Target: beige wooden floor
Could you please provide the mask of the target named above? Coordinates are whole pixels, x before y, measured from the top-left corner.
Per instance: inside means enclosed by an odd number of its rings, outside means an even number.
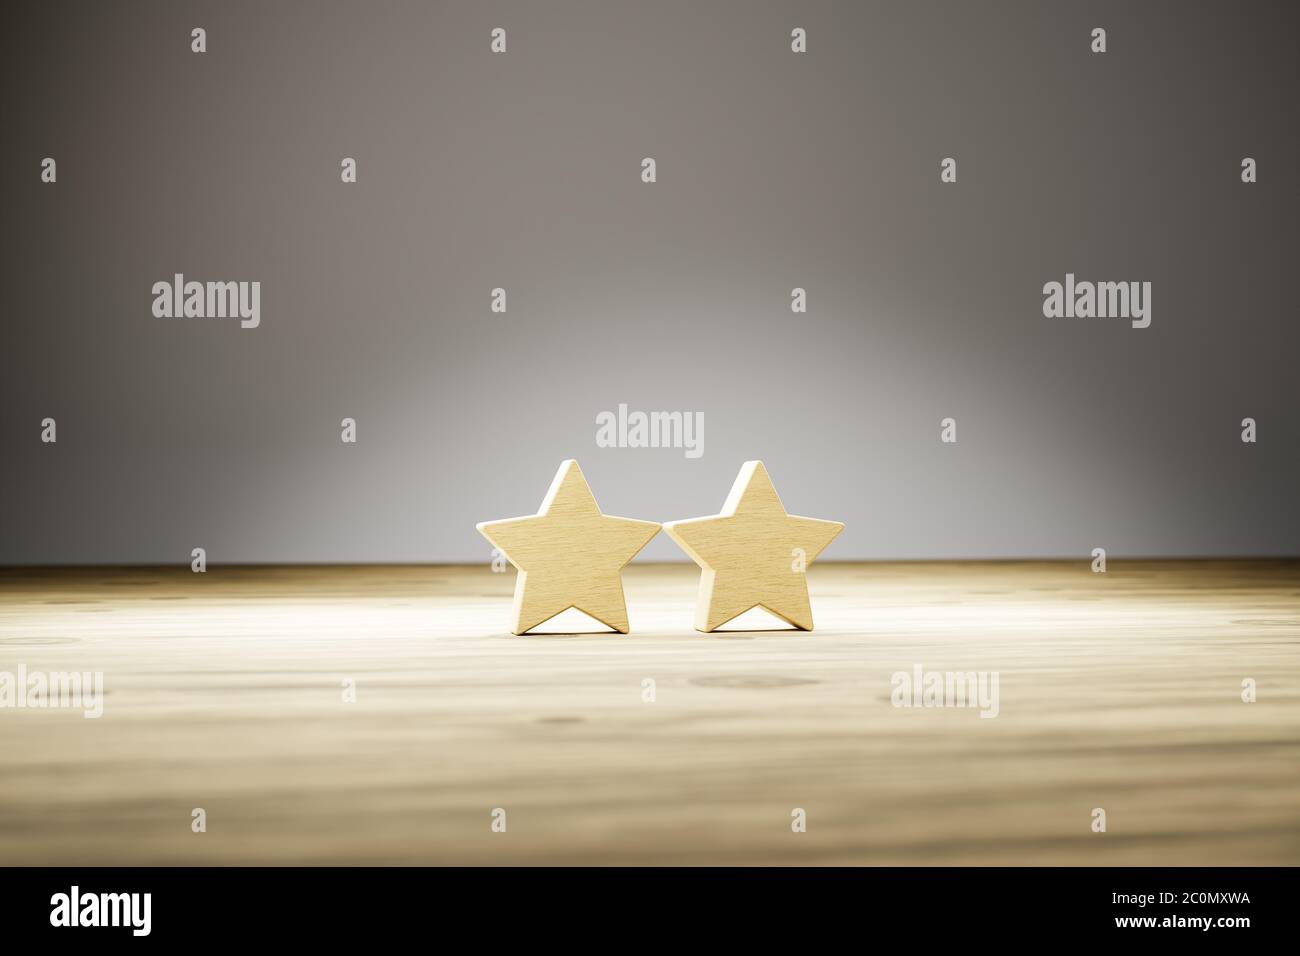
[[[374,863],[1300,864],[1300,562],[1122,563],[1093,575],[1087,563],[823,564],[809,571],[818,630],[698,634],[690,628],[697,570],[691,565],[632,565],[626,576],[632,635],[508,636],[512,575],[477,567],[246,568],[0,571],[0,670],[98,670],[106,673],[105,715],[96,722],[73,711],[0,709],[0,864]],[[914,668],[1000,672],[1000,716],[981,720],[974,710],[891,707],[890,675]],[[1092,807],[1107,810],[1107,833],[1090,832]],[[191,833],[193,807],[207,810],[208,833]],[[1258,703],[1241,702],[1241,681],[1257,680]],[[807,833],[790,832],[794,807],[807,811]],[[491,811],[506,809],[507,833],[491,833]],[[342,703],[342,679],[357,680],[357,703]],[[655,680],[656,701],[642,701],[643,679]]]

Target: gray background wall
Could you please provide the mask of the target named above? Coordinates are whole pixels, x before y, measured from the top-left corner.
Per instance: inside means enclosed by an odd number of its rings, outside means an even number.
[[[606,512],[662,520],[716,512],[742,460],[764,458],[790,511],[848,522],[826,558],[1081,556],[1102,545],[1114,556],[1300,554],[1300,331],[1296,328],[1298,7],[1290,3],[1079,3],[465,2],[5,4],[1,172],[5,310],[0,330],[0,563],[181,562],[200,544],[213,562],[487,560],[475,521],[535,511],[561,458],[578,457]],[[261,280],[263,324],[153,318],[150,285],[179,271],[197,279]],[[1152,281],[1153,324],[1043,318],[1041,285],[1070,271],[1082,278]],[[595,415],[618,405],[705,413],[705,453],[595,447]],[[939,443],[940,418],[958,419],[958,444]],[[1239,442],[1242,417],[1259,420],[1259,444]],[[1109,53],[1089,52],[1091,27],[1108,29]],[[1259,160],[1259,183],[1240,183],[1241,157]],[[508,289],[508,314],[488,312],[492,287]],[[341,157],[358,159],[359,183],[340,183]],[[808,289],[809,313],[790,313],[791,287]],[[58,159],[58,184],[39,183],[42,157]],[[488,52],[492,27],[508,29],[508,53]],[[208,29],[208,53],[190,53],[191,27]],[[657,158],[659,182],[640,183],[641,157]],[[58,419],[58,444],[40,443],[42,417]],[[809,53],[789,52],[792,27],[808,30]],[[940,184],[939,161],[957,158],[958,183]],[[356,446],[338,440],[343,416],[359,422]],[[662,536],[645,556],[682,557]]]

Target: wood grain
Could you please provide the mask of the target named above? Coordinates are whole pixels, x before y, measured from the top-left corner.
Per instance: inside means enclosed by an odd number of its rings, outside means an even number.
[[[816,564],[808,572],[818,631],[692,631],[697,568],[632,564],[624,574],[633,634],[509,636],[506,629],[513,576],[478,567],[215,567],[203,576],[179,569],[0,570],[0,669],[103,670],[107,689],[104,717],[87,721],[76,711],[0,710],[0,864],[372,863],[1281,864],[1300,864],[1300,562],[1125,562],[1112,557],[1108,574],[1091,574],[1087,559],[1066,563]],[[982,720],[974,710],[891,707],[891,674],[920,664],[928,669],[1000,672],[1000,716]],[[1108,832],[1090,832],[1092,807],[1107,809]],[[193,807],[208,811],[208,833],[190,832]],[[508,832],[490,832],[494,807],[507,809]],[[807,833],[790,832],[792,809],[807,810]],[[1258,703],[1241,702],[1241,681],[1258,681]],[[357,703],[342,703],[342,679],[357,680]],[[643,701],[644,679],[655,681],[655,702]]]

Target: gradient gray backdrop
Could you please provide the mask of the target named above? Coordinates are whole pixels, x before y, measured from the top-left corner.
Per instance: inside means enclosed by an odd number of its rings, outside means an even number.
[[[742,461],[764,458],[789,511],[848,522],[826,558],[1070,556],[1300,554],[1300,333],[1297,329],[1297,5],[1293,3],[655,2],[278,2],[5,3],[3,51],[3,287],[0,563],[183,562],[201,545],[212,562],[488,560],[474,522],[535,511],[561,458],[578,457],[606,512],[660,521],[717,512]],[[179,271],[198,280],[261,280],[263,324],[152,318],[150,285]],[[1151,280],[1154,323],[1043,319],[1041,285],[1070,271],[1087,280]],[[595,448],[595,415],[618,405],[705,413],[705,454]],[[1109,53],[1089,53],[1091,27],[1108,28]],[[939,443],[942,417],[957,417],[959,444]],[[508,289],[508,315],[489,313],[492,287]],[[489,53],[489,30],[507,28],[509,53]],[[1239,442],[1242,417],[1259,420],[1259,444]],[[1240,183],[1241,157],[1259,160],[1259,183]],[[341,157],[358,159],[359,183],[340,183]],[[808,289],[809,313],[790,313],[791,287]],[[339,442],[342,417],[358,419],[358,445]],[[58,184],[39,183],[42,157],[58,159]],[[640,183],[641,157],[658,159],[658,184]],[[940,184],[939,161],[957,158],[959,183]],[[58,445],[40,443],[42,417],[58,419]],[[789,52],[792,27],[808,29],[809,53]],[[191,27],[207,28],[209,52],[190,53]],[[645,556],[682,557],[663,536]]]

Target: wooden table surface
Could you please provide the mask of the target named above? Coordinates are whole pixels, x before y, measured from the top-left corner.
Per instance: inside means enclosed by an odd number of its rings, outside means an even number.
[[[693,631],[695,566],[632,564],[625,575],[632,634],[508,635],[513,575],[479,567],[283,567],[0,570],[0,671],[103,671],[104,716],[92,721],[75,710],[0,709],[0,864],[381,863],[420,864],[1300,864],[1300,562],[1122,562],[1094,575],[1087,559],[1073,562],[818,564],[809,571],[816,631]],[[891,674],[923,669],[999,673],[999,716],[983,720],[974,709],[892,707]],[[207,811],[207,833],[191,832],[192,808]],[[1257,681],[1258,702],[1242,702],[1242,679]],[[1093,808],[1107,811],[1107,832],[1092,832]],[[791,832],[793,809],[806,811],[807,832]],[[491,831],[493,808],[505,809],[506,833]],[[343,680],[356,680],[356,703],[343,702]],[[645,679],[654,680],[654,702],[642,699]]]

